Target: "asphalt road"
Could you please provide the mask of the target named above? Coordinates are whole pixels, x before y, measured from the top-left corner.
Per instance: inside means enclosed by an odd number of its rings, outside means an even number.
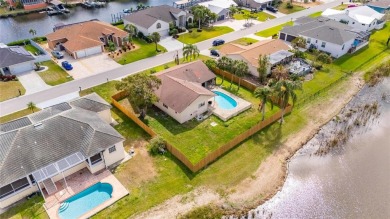
[[[26,108],[28,102],[32,102],[36,104],[66,95],[70,93],[79,91],[81,89],[86,89],[106,82],[109,80],[113,80],[145,70],[174,60],[174,56],[177,52],[173,51],[145,59],[119,67],[119,68],[100,73],[84,78],[65,83],[45,90],[11,99],[0,103],[0,117]],[[218,37],[228,42],[238,39],[242,37],[292,20],[304,16],[339,5],[344,0],[337,0],[333,2],[324,4],[314,7],[265,22],[242,30],[229,33]],[[210,48],[213,38],[196,44],[199,50],[204,50]],[[181,51],[179,51],[179,56],[181,56]]]

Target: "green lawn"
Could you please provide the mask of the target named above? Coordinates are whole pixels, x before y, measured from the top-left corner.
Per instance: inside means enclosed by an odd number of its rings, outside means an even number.
[[[256,42],[258,42],[258,40],[252,38],[244,37],[242,38],[241,38],[231,42],[232,43],[233,43],[245,46],[252,44]],[[225,45],[220,45],[218,46],[214,46],[210,48],[210,50],[213,49],[217,50],[221,48],[221,47]]]
[[[133,40],[135,44],[139,47],[138,49],[125,52],[122,56],[119,57],[114,59],[114,60],[120,64],[124,65],[130,63],[143,59],[154,56],[158,55],[158,54],[166,52],[166,49],[160,45],[158,45],[158,49],[161,51],[160,53],[156,51],[155,43],[150,43],[150,44],[143,40],[137,39],[139,38],[134,38]]]
[[[334,9],[339,10],[343,10],[349,7],[348,6],[347,4],[342,4],[340,5],[339,5],[333,8]]]
[[[32,110],[26,108],[26,109],[21,110],[5,116],[1,117],[0,118],[0,123],[5,123],[16,119],[33,113],[33,111],[30,111]],[[34,111],[35,112],[39,111],[40,110],[39,108],[35,108]]]
[[[48,70],[41,72],[38,73],[40,77],[44,80],[46,84],[53,86],[60,84],[65,83],[69,81],[72,81],[73,79],[68,73],[52,60],[51,60],[40,63],[43,66],[47,66],[48,68]]]
[[[247,19],[245,15],[249,15],[254,17],[259,21],[266,21],[268,19],[273,19],[276,17],[264,12],[251,13],[250,11],[246,10],[240,10],[242,11],[238,11],[235,15],[234,13],[234,19],[238,20],[242,20]]]
[[[262,31],[255,33],[257,35],[261,37],[269,37],[279,33],[279,32],[283,27],[288,25],[291,26],[293,25],[293,22],[291,21],[289,22],[287,22],[277,26],[271,27],[273,28],[266,29]]]
[[[290,2],[288,1],[284,1],[283,3],[282,1],[282,5],[281,3],[278,8],[279,12],[283,13],[284,14],[289,14],[297,12],[303,10],[305,10],[305,8],[301,6],[295,5],[293,3],[293,8],[289,9],[288,7],[287,9],[287,2]]]
[[[197,32],[197,29],[195,28],[192,29],[192,33],[187,33],[180,35],[179,36],[178,40],[183,43],[186,44],[193,44],[212,38],[234,31],[232,28],[223,26],[215,26],[213,27],[204,28],[203,27],[202,32]]]
[[[318,11],[320,12],[316,12],[314,13],[309,15],[309,17],[315,18],[321,16],[322,12],[323,11]]]
[[[340,67],[344,71],[355,71],[364,65],[368,66],[373,64],[377,62],[384,56],[390,56],[390,48],[385,45],[389,36],[390,28],[390,22],[387,22],[384,28],[381,30],[374,31],[370,38],[369,45],[352,54],[347,54],[337,59],[334,64]]]
[[[35,55],[37,52],[39,55],[40,52],[37,48],[30,44],[28,44],[24,46],[25,49]]]
[[[20,90],[22,95],[26,94],[25,93],[25,89],[22,84],[18,81],[8,81],[6,82],[0,81],[0,102],[20,96],[19,95],[19,90]]]

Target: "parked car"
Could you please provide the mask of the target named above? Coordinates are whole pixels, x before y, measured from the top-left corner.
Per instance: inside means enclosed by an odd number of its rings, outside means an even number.
[[[52,51],[51,53],[54,57],[58,59],[62,59],[64,57],[62,52],[56,51]]]
[[[213,46],[217,46],[221,45],[225,43],[225,41],[221,39],[217,39],[215,40],[214,40],[212,44]]]
[[[274,13],[278,12],[278,9],[272,6],[268,6],[265,8],[269,11],[273,12]]]
[[[73,68],[73,66],[67,61],[63,61],[61,64],[63,68],[65,68],[67,70],[72,70]]]
[[[210,50],[210,54],[213,56],[215,56],[219,57],[220,55],[218,51],[216,50]]]

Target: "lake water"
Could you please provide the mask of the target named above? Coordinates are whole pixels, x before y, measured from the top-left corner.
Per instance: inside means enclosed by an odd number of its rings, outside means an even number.
[[[368,118],[366,126],[356,126],[357,122],[353,122],[357,128],[353,128],[346,143],[332,148],[324,154],[316,155],[319,150],[329,138],[337,132],[336,122],[333,121],[323,127],[319,133],[294,155],[289,164],[289,170],[287,179],[281,191],[268,201],[262,205],[248,213],[248,218],[390,218],[390,78],[373,88],[364,88],[354,100],[348,106],[344,111],[344,116],[356,109],[358,105],[371,104],[377,100],[379,113],[374,116],[361,116]],[[343,115],[339,115],[339,119],[343,121]]]
[[[7,43],[21,39],[32,38],[28,31],[34,28],[37,32],[37,36],[43,36],[51,32],[52,32],[54,25],[60,23],[64,23],[68,24],[83,21],[94,19],[98,19],[102,21],[112,22],[112,14],[118,15],[120,13],[125,9],[131,8],[135,9],[139,2],[140,3],[151,6],[164,5],[172,5],[175,0],[147,0],[143,1],[121,1],[109,2],[104,8],[87,9],[80,7],[70,9],[70,13],[65,15],[59,15],[49,16],[45,13],[34,13],[17,17],[0,19],[0,42]]]

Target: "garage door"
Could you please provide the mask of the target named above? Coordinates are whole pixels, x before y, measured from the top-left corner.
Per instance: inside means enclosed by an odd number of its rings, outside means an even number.
[[[164,30],[157,32],[161,35],[159,36],[168,36],[169,34],[168,30]]]
[[[12,75],[13,74],[18,74],[24,72],[29,71],[34,69],[34,64],[31,62],[24,62],[26,63],[21,63],[16,65],[10,66],[9,69]]]
[[[286,41],[290,42],[296,38],[295,36],[287,35]]]
[[[279,39],[284,40],[285,40],[285,38],[286,34],[284,33],[280,33]]]
[[[83,50],[82,50],[75,52],[77,53],[77,57],[79,58],[86,57],[92,55],[101,53],[102,51],[100,46],[96,47],[94,47]]]

